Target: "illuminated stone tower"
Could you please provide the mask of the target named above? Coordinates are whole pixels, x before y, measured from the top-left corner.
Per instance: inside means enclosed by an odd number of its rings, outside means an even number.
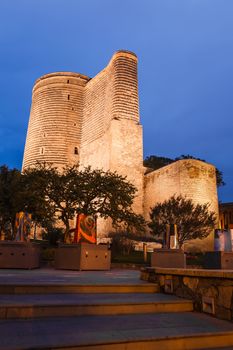
[[[140,125],[138,96],[137,57],[134,53],[122,50],[115,53],[106,68],[93,78],[81,74],[66,72],[53,73],[45,75],[36,81],[33,89],[31,110],[23,162],[23,169],[32,166],[38,161],[43,161],[51,163],[60,169],[64,166],[79,163],[81,168],[89,165],[93,168],[115,171],[124,176],[137,187],[138,191],[134,203],[134,211],[141,214],[148,220],[151,207],[175,194],[189,197],[196,203],[203,203],[210,202],[212,210],[218,213],[218,201],[216,187],[215,169],[212,165],[191,159],[179,161],[155,171],[145,173],[143,162],[142,125]],[[99,220],[97,224],[98,234],[100,238],[111,230],[110,222],[105,220]],[[200,243],[201,250],[211,250],[213,245],[213,236]]]
[[[81,130],[83,111],[83,105],[85,85],[89,78],[80,74],[60,72],[45,75],[36,81],[33,89],[31,109],[25,148],[23,163],[23,169],[32,166],[38,161],[43,161],[51,163],[60,168],[68,164],[78,163],[79,159],[81,136]]]

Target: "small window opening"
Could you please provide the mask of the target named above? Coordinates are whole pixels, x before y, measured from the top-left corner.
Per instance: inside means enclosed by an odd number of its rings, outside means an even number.
[[[74,154],[77,155],[78,155],[78,148],[76,146],[74,149]]]
[[[68,93],[68,100],[70,100],[70,95]]]
[[[41,147],[40,150],[40,154],[44,154],[44,147]]]
[[[72,125],[77,126],[77,124],[75,123]]]
[[[67,84],[69,84],[69,80],[67,80]]]

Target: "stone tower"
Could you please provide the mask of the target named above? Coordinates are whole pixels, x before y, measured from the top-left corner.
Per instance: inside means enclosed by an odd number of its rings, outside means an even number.
[[[179,161],[155,171],[148,173],[143,166],[142,128],[139,117],[138,87],[137,70],[137,56],[132,52],[120,50],[114,54],[106,68],[92,78],[77,73],[63,72],[47,74],[37,80],[33,89],[31,109],[23,162],[23,169],[32,166],[38,161],[42,161],[52,163],[60,169],[64,166],[79,163],[81,168],[89,165],[93,168],[115,171],[124,176],[137,187],[138,191],[134,203],[134,211],[141,214],[147,219],[151,207],[175,194],[182,194],[192,199],[197,203],[211,202],[211,209],[218,213],[218,203],[216,187],[215,169],[212,165],[191,159]],[[99,220],[97,224],[97,232],[99,237],[103,236],[111,230],[110,222],[105,220]],[[201,242],[202,250],[210,250],[213,242],[213,237]]]
[[[85,86],[89,78],[80,74],[63,72],[44,75],[35,82],[32,94],[32,102],[30,116],[24,154],[23,165],[23,169],[32,166],[38,161],[43,161],[51,163],[60,168],[66,165],[75,163],[79,161],[81,137],[81,131],[83,112],[83,103]]]

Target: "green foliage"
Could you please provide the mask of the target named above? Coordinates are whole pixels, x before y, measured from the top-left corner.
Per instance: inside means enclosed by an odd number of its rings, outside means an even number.
[[[55,252],[56,248],[49,246],[41,250],[41,260],[44,261],[54,261],[55,257]]]
[[[53,246],[57,245],[60,240],[61,243],[64,239],[64,229],[63,229],[59,227],[55,227],[51,226],[51,227],[47,229],[48,230],[42,232],[42,239],[48,241],[49,245]]]
[[[151,169],[155,170],[159,169],[164,166],[171,164],[171,163],[175,161],[173,159],[159,156],[152,155],[147,157],[146,158],[143,163],[145,167],[151,168]]]
[[[129,231],[139,231],[144,232],[145,228],[145,222],[142,216],[135,214],[132,209],[133,201],[137,190],[126,178],[114,172],[99,170],[93,170],[89,167],[79,170],[77,165],[67,167],[60,172],[49,164],[42,163],[38,163],[35,167],[24,170],[22,175],[17,169],[10,170],[5,166],[0,167],[0,220],[1,230],[8,225],[14,226],[15,218],[15,214],[19,211],[26,211],[32,214],[33,221],[36,225],[40,225],[46,229],[47,235],[54,243],[57,239],[58,232],[54,233],[57,229],[53,228],[54,224],[57,220],[61,220],[64,224],[66,228],[65,235],[70,231],[70,220],[74,219],[76,213],[81,213],[106,218],[110,217],[114,226],[119,227],[123,227]]]
[[[6,165],[0,166],[0,231],[5,231],[7,234],[7,240],[12,238],[15,220],[16,213],[21,210],[23,210],[23,206],[21,186],[21,175],[19,170],[15,169],[9,169]]]
[[[55,221],[55,208],[48,199],[48,189],[51,185],[52,180],[56,172],[51,165],[43,163],[38,163],[36,167],[27,169],[23,171],[22,178],[22,183],[24,203],[24,210],[32,214],[33,220],[36,224],[46,228],[50,228]]]
[[[14,234],[14,228],[16,213],[22,211],[32,213],[34,222],[45,227],[53,221],[55,211],[51,212],[51,207],[46,199],[46,190],[48,177],[48,173],[43,172],[43,177],[41,171],[34,172],[26,171],[22,174],[18,169],[10,169],[4,165],[0,167],[0,229],[5,232],[5,237],[8,239],[12,239]]]
[[[192,156],[188,154],[189,155],[181,155],[181,156],[174,159],[163,157],[153,155],[146,157],[146,159],[144,161],[144,166],[145,166],[154,170],[160,169],[162,167],[170,164],[176,161],[183,159],[192,159],[199,160],[205,162],[207,162],[205,160]],[[223,174],[217,167],[216,170],[216,182],[218,187],[226,185],[223,179]]]
[[[116,232],[109,234],[109,236],[111,239],[111,249],[113,256],[116,255],[123,254],[123,256],[128,255],[130,255],[134,250],[135,246],[133,241],[131,240],[133,239],[128,238],[128,234],[124,232],[119,232],[115,233]]]
[[[47,164],[39,164],[35,167],[27,170],[24,173],[25,178],[28,185],[27,192],[32,193],[33,197],[39,199],[37,203],[32,199],[28,201],[28,209],[39,222],[46,219],[51,221],[57,219],[62,221],[66,227],[65,234],[66,236],[70,229],[70,220],[74,218],[76,213],[81,213],[106,218],[111,217],[114,226],[118,226],[124,224],[129,230],[136,227],[139,230],[144,230],[145,224],[143,217],[134,213],[131,208],[136,191],[136,188],[123,177],[114,172],[99,170],[93,170],[89,167],[79,170],[77,165],[67,167],[61,172]]]
[[[209,204],[194,204],[191,199],[188,199],[181,196],[173,196],[168,200],[167,200],[162,203],[158,203],[155,207],[151,209],[150,217],[151,221],[148,226],[152,229],[152,234],[156,236],[158,240],[164,237],[166,233],[166,224],[176,224],[178,233],[178,244],[180,248],[186,241],[199,238],[199,239],[203,239],[207,237],[215,227],[215,223],[216,219],[215,213],[209,211]]]
[[[143,251],[133,251],[128,255],[124,255],[121,253],[116,254],[112,254],[112,263],[117,263],[129,265],[129,266],[133,264],[134,265],[139,265],[138,267],[143,265],[144,266],[148,264],[150,264],[151,257],[151,253],[148,253],[147,256],[147,262],[144,261],[144,256]]]

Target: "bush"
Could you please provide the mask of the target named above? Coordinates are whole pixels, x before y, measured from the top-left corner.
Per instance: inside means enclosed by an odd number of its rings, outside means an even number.
[[[112,233],[108,236],[111,237],[111,250],[113,255],[119,254],[128,255],[133,252],[135,247],[134,244],[133,240],[132,240],[127,237],[127,233]]]
[[[43,239],[48,241],[49,243],[49,245],[57,245],[59,241],[63,241],[64,239],[64,230],[63,228],[55,227],[51,227],[53,228],[49,228],[47,231],[43,231],[42,233],[42,237]]]
[[[55,249],[57,248],[48,247],[41,250],[41,257],[42,261],[54,261],[55,255]]]

